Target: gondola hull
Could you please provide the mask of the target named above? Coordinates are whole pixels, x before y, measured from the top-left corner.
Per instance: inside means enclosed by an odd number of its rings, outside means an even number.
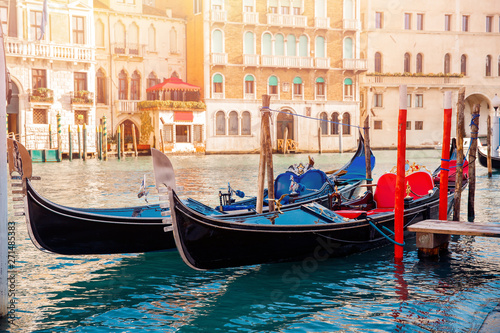
[[[488,167],[487,162],[487,157],[486,153],[481,150],[483,149],[477,149],[478,153],[479,163],[484,167]],[[491,160],[492,168],[495,169],[500,170],[500,157],[493,157],[492,155]]]
[[[378,232],[372,225],[376,225],[379,229],[384,227],[394,230],[394,213],[390,211],[374,215],[368,218],[337,223],[321,223],[321,218],[317,217],[318,222],[302,209],[286,210],[282,216],[296,222],[289,225],[269,224],[254,224],[242,219],[219,219],[199,214],[182,204],[173,191],[170,196],[173,221],[174,235],[178,249],[184,261],[193,268],[202,270],[223,268],[257,264],[304,260],[304,264],[313,265],[319,260],[324,260],[329,257],[338,257],[365,251],[388,244],[389,240]],[[439,214],[439,190],[431,195],[407,205],[404,215],[405,230],[408,225],[427,219],[437,219]],[[448,196],[448,208],[452,205],[453,195]],[[272,219],[273,213],[263,214],[264,218]]]

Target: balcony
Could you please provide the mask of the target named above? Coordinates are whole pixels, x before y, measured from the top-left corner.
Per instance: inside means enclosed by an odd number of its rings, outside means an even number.
[[[176,110],[183,111],[181,110],[190,111],[206,111],[206,105],[204,102],[197,100],[189,100],[185,101],[175,100],[148,100],[146,101],[118,101],[121,102],[135,102],[135,106],[138,111],[144,111],[167,110]]]
[[[360,30],[360,25],[361,27],[360,21],[355,19],[344,19],[343,22],[343,29],[347,31],[356,31]]]
[[[326,18],[316,17],[314,20],[314,27],[317,29],[328,29],[330,26],[330,18]]]
[[[254,25],[258,24],[259,22],[259,13],[257,12],[244,12],[243,15],[243,21],[245,24]]]
[[[29,101],[32,103],[43,103],[52,104],[54,101],[53,94],[53,90],[46,88],[37,88],[32,91],[28,90],[29,96]]]
[[[115,101],[115,106],[118,113],[127,113],[131,114],[139,112],[138,103],[141,101],[135,100],[119,100]]]
[[[227,11],[223,10],[212,10],[211,13],[211,20],[215,22],[226,22],[227,18]]]
[[[276,56],[262,55],[262,66],[267,67],[291,68],[314,68],[313,63],[313,57],[282,56]]]
[[[367,60],[365,59],[343,59],[343,69],[347,70],[360,71],[366,71],[367,69]]]
[[[244,54],[243,57],[244,65],[248,67],[254,66],[253,67],[260,65],[259,64],[259,55],[251,54]]]
[[[314,58],[315,62],[315,67],[318,69],[329,69],[330,67],[330,58]]]
[[[84,90],[80,90],[82,91],[77,91],[72,93],[71,98],[71,104],[87,105],[92,106],[94,103],[94,94],[95,93]]]
[[[212,65],[226,65],[228,61],[228,57],[227,53],[212,53],[211,55],[211,59]]]
[[[307,17],[302,15],[287,15],[271,13],[267,13],[267,24],[270,25],[286,27],[305,28],[307,27]]]
[[[424,76],[426,75],[418,76],[408,76],[396,75],[392,76],[374,75],[365,75],[362,80],[363,84],[376,84],[396,86],[402,85],[406,85],[414,87],[420,87],[424,86],[431,87],[440,87],[444,85],[453,86],[457,86],[463,84],[463,78],[456,76]]]
[[[20,40],[16,38],[6,37],[5,40],[5,51],[7,56],[12,56],[24,58],[44,59],[51,60],[57,60],[73,62],[90,62],[94,61],[95,55],[95,51],[92,47],[74,44],[57,44],[41,41],[34,41]]]
[[[115,43],[113,44],[112,45],[111,52],[116,56],[141,57],[143,57],[145,52],[145,45],[143,45],[136,43]]]

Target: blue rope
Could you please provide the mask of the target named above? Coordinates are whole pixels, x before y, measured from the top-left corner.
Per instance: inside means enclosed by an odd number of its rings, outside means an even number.
[[[452,159],[445,159],[441,158],[441,161],[448,162],[452,161],[450,160]]]
[[[353,127],[361,129],[367,129],[367,128],[359,126],[348,124],[336,122],[325,119],[316,118],[302,115],[298,114],[291,113],[282,111],[270,109],[269,107],[261,107],[261,112],[263,109],[267,111],[268,110],[274,112],[285,114],[289,115],[294,116],[302,117],[308,119],[317,120],[329,123],[337,124],[340,125]]]
[[[395,244],[400,246],[404,246],[405,244],[405,242],[401,243],[399,243],[394,240],[390,238],[383,232],[372,222],[368,220],[368,223],[377,231],[388,240]],[[394,236],[395,234],[395,233],[386,227],[384,226],[382,226],[382,228]]]

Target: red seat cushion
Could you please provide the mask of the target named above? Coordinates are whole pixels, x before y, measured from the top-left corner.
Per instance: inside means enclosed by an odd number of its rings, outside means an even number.
[[[393,208],[395,203],[396,174],[390,173],[386,173],[379,178],[376,189],[374,195],[374,200],[377,204],[377,208]]]
[[[343,217],[349,218],[353,219],[358,217],[362,214],[367,212],[366,211],[360,210],[336,210],[335,213]]]
[[[405,177],[405,183],[409,185],[411,190],[410,197],[411,195],[413,199],[417,199],[428,194],[430,190],[434,189],[434,182],[432,176],[428,172],[422,171],[417,171]]]

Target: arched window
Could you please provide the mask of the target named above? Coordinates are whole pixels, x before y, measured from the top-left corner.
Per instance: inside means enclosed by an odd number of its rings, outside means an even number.
[[[346,78],[344,81],[344,99],[348,100],[352,100],[353,98],[353,82],[351,78]]]
[[[254,77],[251,75],[246,75],[245,78],[245,94],[254,94]]]
[[[226,125],[225,116],[223,111],[218,111],[216,114],[216,135],[225,135],[226,131],[225,126],[226,128]]]
[[[269,77],[268,84],[269,87],[268,88],[269,94],[273,95],[277,95],[278,93],[278,81],[277,77],[273,75]]]
[[[486,59],[485,68],[485,76],[491,76],[491,65],[492,59],[491,55],[487,55],[485,61]]]
[[[148,75],[147,82],[147,88],[149,88],[159,83],[159,80],[154,72],[152,72]],[[147,94],[147,100],[159,100],[159,91],[149,91]]]
[[[340,134],[339,133],[339,114],[336,112],[335,111],[332,115],[331,120],[332,121],[331,126],[331,134],[336,135]]]
[[[278,56],[282,56],[285,54],[284,51],[284,36],[281,34],[277,34],[275,37],[275,55]]]
[[[265,55],[272,55],[272,37],[270,33],[266,33],[263,35],[262,42],[262,54]]]
[[[141,79],[140,74],[136,71],[133,72],[131,79],[131,88],[130,90],[131,100],[140,100],[140,83]]]
[[[255,54],[254,38],[254,34],[251,32],[249,31],[245,33],[244,40],[244,54]]]
[[[148,30],[148,47],[149,51],[155,52],[156,50],[156,30],[153,25],[151,25]]]
[[[213,93],[219,94],[223,93],[223,78],[221,74],[215,74],[213,77]]]
[[[314,2],[315,6],[315,10],[314,13],[315,17],[324,18],[326,17],[326,12],[327,14],[326,7],[326,0],[315,0]]]
[[[323,78],[321,77],[320,77],[316,79],[316,96],[319,97],[324,97],[325,95],[325,82]]]
[[[299,77],[295,77],[293,81],[293,95],[297,97],[302,96],[302,79]]]
[[[287,40],[287,56],[296,56],[296,37],[293,35],[288,35]]]
[[[467,57],[464,53],[461,57],[461,74],[466,75],[467,75]]]
[[[177,40],[177,32],[175,28],[173,26],[170,31],[170,52],[174,54],[176,54],[178,53]]]
[[[115,46],[115,53],[118,54],[124,54],[125,52],[125,28],[121,22],[117,22],[119,23],[116,23],[114,28]]]
[[[320,36],[316,37],[315,58],[325,58],[325,41],[324,37]]]
[[[308,40],[307,36],[303,35],[302,34],[299,38],[299,56],[302,57],[307,57],[309,56],[308,49]]]
[[[327,119],[328,121],[328,117],[326,112],[322,112],[320,115],[320,122],[321,134],[324,135],[328,135],[328,124]]]
[[[229,114],[229,135],[238,135],[238,115],[236,111],[231,111]]]
[[[106,84],[106,78],[103,70],[101,68],[97,71],[96,76],[96,102],[105,104],[106,102],[106,91],[107,93]]]
[[[421,53],[418,53],[416,57],[416,73],[423,73],[423,57]]]
[[[410,62],[411,58],[409,53],[405,53],[404,58],[404,72],[406,73],[410,73]]]
[[[343,126],[342,129],[343,134],[351,135],[351,128],[350,124],[351,124],[350,118],[350,114],[346,112],[346,113],[343,114],[342,119]]]
[[[451,57],[449,53],[446,53],[444,59],[444,74],[448,74],[451,73]]]
[[[251,135],[251,115],[249,111],[245,111],[242,113],[241,126],[241,135]]]
[[[105,45],[105,29],[104,25],[101,20],[97,20],[95,27],[96,41],[96,46],[99,47],[104,47]]]
[[[354,8],[352,0],[344,0],[344,19],[354,19],[354,12],[353,8]]]
[[[214,30],[212,33],[212,47],[213,53],[223,53],[223,38],[222,31],[220,30]]]
[[[138,26],[134,23],[133,23],[129,25],[126,41],[127,47],[129,50],[129,54],[133,54],[138,55],[139,53],[139,41],[138,43],[139,35],[139,30]]]
[[[118,80],[119,82],[118,86],[119,92],[118,90],[119,100],[127,100],[128,98],[128,77],[124,70],[121,70],[120,74],[119,72]]]
[[[377,52],[375,54],[375,72],[378,73],[382,73],[382,57],[381,53]]]
[[[352,59],[353,57],[353,46],[352,39],[348,37],[344,39],[344,53],[343,55],[344,59]]]

